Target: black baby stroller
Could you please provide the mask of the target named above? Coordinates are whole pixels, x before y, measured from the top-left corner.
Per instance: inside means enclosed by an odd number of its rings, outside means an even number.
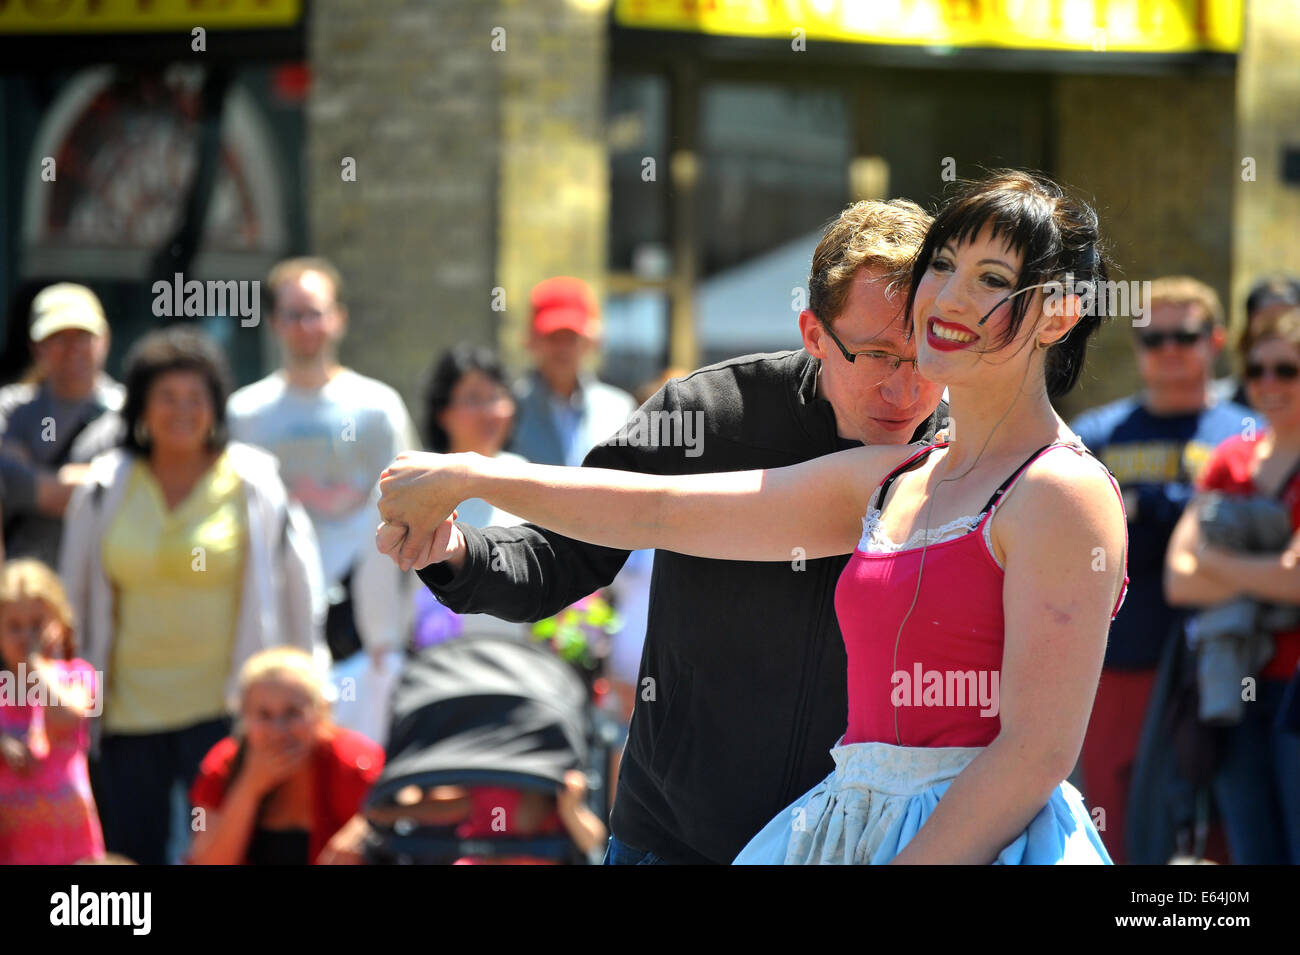
[[[512,794],[523,800],[555,797],[568,770],[582,770],[588,778],[588,804],[602,822],[607,820],[608,733],[596,728],[602,725],[582,679],[570,665],[539,646],[502,636],[466,635],[410,655],[391,701],[391,724],[385,769],[371,790],[364,809],[372,825],[365,853],[369,862],[379,864],[449,864],[470,859],[489,862],[506,858],[567,863],[596,862],[579,852],[563,829],[541,826],[528,833],[506,821],[506,809],[492,809],[491,825],[471,825],[471,797],[491,792],[496,803],[507,802]]]

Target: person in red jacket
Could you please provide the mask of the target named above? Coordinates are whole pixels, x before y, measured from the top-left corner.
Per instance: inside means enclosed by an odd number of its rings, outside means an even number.
[[[357,862],[354,832],[365,823],[360,811],[364,798],[384,765],[384,750],[360,734],[331,724],[320,677],[309,654],[282,646],[258,654],[249,659],[240,674],[238,717],[235,734],[220,741],[206,754],[191,790],[195,833],[189,858],[192,864],[316,864]]]

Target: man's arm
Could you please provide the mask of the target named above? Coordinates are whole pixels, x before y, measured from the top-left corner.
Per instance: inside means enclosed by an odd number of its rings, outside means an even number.
[[[0,390],[0,498],[10,516],[40,512],[38,502],[41,496],[38,487],[40,469],[31,461],[28,451],[14,431],[11,418],[21,403],[20,398],[24,397],[14,385]]]
[[[21,435],[10,434],[9,420],[0,420],[0,491],[8,511],[14,515],[37,514],[50,517],[60,517],[63,513],[73,490],[83,475],[79,469],[71,468],[65,472],[40,466],[33,461]]]
[[[462,562],[456,570],[447,563],[431,564],[416,572],[423,583],[439,600],[456,613],[486,613],[514,622],[531,622],[543,619],[612,582],[631,552],[585,543],[533,524],[480,529],[460,522],[456,524],[464,543]],[[664,450],[616,443],[630,426],[626,424],[616,437],[591,449],[583,466],[653,473],[658,471],[653,456]],[[669,411],[678,407],[676,382],[669,382],[643,405],[642,412]]]
[[[74,441],[68,456],[68,461],[72,463],[88,463],[96,456],[122,444],[125,438],[123,419],[119,413],[111,410],[105,412],[87,425]]]
[[[581,542],[530,523],[508,528],[480,528],[457,522],[464,539],[464,565],[455,573],[445,564],[431,564],[416,572],[423,583],[439,600],[456,613],[486,613],[514,622],[531,622],[543,619],[612,582],[631,552]]]

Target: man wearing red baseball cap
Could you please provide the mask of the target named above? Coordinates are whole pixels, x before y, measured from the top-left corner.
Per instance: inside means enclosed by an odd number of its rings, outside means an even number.
[[[517,387],[518,416],[511,450],[536,463],[579,466],[590,449],[619,430],[637,406],[629,394],[599,381],[583,367],[584,358],[598,346],[599,320],[596,299],[589,286],[580,279],[562,276],[546,279],[534,287],[531,294],[531,321],[528,345],[535,362],[534,370]]]

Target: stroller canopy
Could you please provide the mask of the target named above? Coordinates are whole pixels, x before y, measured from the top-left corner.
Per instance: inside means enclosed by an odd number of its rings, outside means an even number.
[[[408,785],[498,785],[554,792],[562,783],[566,771],[585,765],[588,753],[588,703],[585,685],[568,664],[540,647],[503,636],[466,636],[425,649],[408,660],[392,699],[392,718],[385,769],[366,800],[369,808],[390,802],[397,791]]]

